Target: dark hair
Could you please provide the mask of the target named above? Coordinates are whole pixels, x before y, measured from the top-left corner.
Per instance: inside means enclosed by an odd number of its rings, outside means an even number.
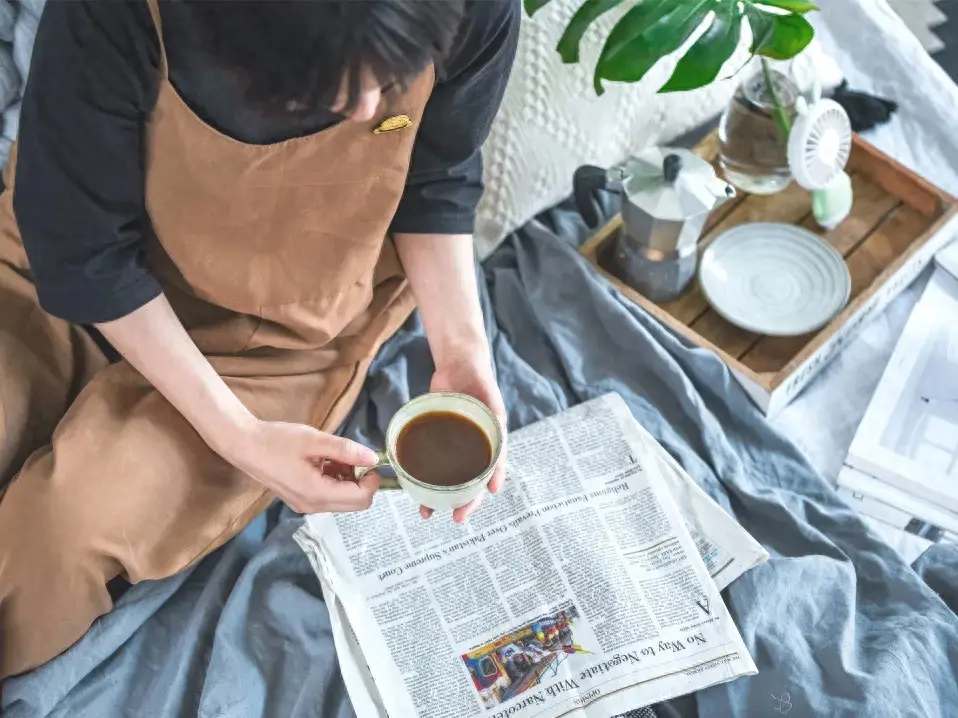
[[[197,38],[214,62],[241,78],[248,102],[269,114],[293,111],[292,106],[308,112],[333,103],[344,79],[348,86],[346,111],[354,108],[361,90],[361,73],[364,69],[374,75],[381,86],[405,86],[431,63],[440,63],[454,42],[462,22],[464,0],[187,0]]]

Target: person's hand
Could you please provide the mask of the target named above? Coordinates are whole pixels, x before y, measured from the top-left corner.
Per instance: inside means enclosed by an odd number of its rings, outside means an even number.
[[[502,397],[488,360],[471,360],[467,359],[454,361],[438,366],[431,382],[430,390],[434,392],[456,392],[474,397],[490,408],[499,420],[504,432],[502,449],[499,460],[488,486],[488,492],[495,494],[502,488],[506,475],[506,437],[507,415]],[[453,514],[453,520],[460,524],[471,514],[485,496],[481,495],[468,504],[455,510]],[[423,518],[429,518],[433,513],[431,509],[421,507],[420,512]]]
[[[241,429],[239,436],[221,453],[226,460],[275,493],[296,512],[306,513],[362,511],[370,507],[381,480],[375,472],[370,472],[357,482],[353,477],[352,466],[373,467],[379,460],[375,452],[353,441],[319,431],[306,425],[254,420]]]

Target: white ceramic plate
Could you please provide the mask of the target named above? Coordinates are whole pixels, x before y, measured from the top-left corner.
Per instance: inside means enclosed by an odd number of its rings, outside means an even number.
[[[704,294],[714,309],[731,323],[754,333],[776,336],[804,335],[823,326],[846,306],[851,293],[851,278],[844,260],[838,252],[817,235],[793,225],[773,223],[752,223],[735,227],[716,238],[704,251],[699,271],[699,282]]]

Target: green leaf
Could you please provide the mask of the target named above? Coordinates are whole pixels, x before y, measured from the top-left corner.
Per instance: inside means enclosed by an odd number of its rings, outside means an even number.
[[[754,55],[759,53],[760,49],[769,43],[773,35],[774,30],[773,21],[774,15],[758,8],[748,3],[745,7],[745,12],[752,34],[752,44],[749,51]]]
[[[710,27],[693,45],[679,61],[671,77],[658,92],[667,93],[693,90],[709,84],[715,80],[725,63],[734,53],[738,46],[741,34],[743,10],[738,4],[724,6],[716,15]]]
[[[774,7],[794,13],[803,14],[813,11],[819,10],[819,6],[808,0],[754,0],[756,4],[765,6]]]
[[[539,10],[548,4],[552,0],[524,0],[524,9],[528,16],[531,17]]]
[[[805,49],[815,33],[803,14],[818,8],[812,0],[638,0],[616,24],[603,46],[594,76],[596,92],[602,95],[602,81],[635,82],[641,80],[658,61],[682,47],[714,10],[714,16],[708,28],[680,60],[673,75],[661,91],[670,92],[695,89],[715,80],[723,64],[734,52],[741,35],[741,27],[746,18],[752,30],[753,40],[752,53],[775,59],[790,59]],[[574,63],[580,61],[580,46],[584,35],[596,20],[626,0],[582,0],[556,48],[565,63]],[[533,11],[550,0],[525,0],[527,10]]]
[[[715,6],[715,0],[646,0],[625,14],[611,32],[602,50],[595,74],[596,90],[601,93],[601,83],[603,79],[624,82],[638,82],[663,57],[679,49],[703,22]]]
[[[814,37],[814,29],[806,19],[799,15],[773,15],[766,13],[766,17],[771,19],[771,30],[763,32],[763,38],[760,44],[753,43],[753,53],[776,60],[787,60],[795,57],[806,48]],[[752,17],[748,16],[751,24]]]
[[[579,59],[579,52],[581,40],[590,25],[602,15],[619,5],[624,0],[586,0],[574,14],[559,41],[557,49],[564,63],[577,63]],[[542,0],[526,0],[527,4]]]
[[[655,25],[669,22],[677,13],[688,10],[689,0],[641,0],[638,4],[629,10],[617,23],[609,35],[603,47],[601,56],[611,61],[616,55],[624,50],[628,51],[629,46],[641,38]],[[692,0],[691,4],[697,5],[703,0]]]

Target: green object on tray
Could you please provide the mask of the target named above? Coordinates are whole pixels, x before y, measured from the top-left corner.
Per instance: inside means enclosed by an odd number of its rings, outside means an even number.
[[[825,189],[812,191],[812,207],[813,215],[819,225],[825,229],[832,229],[842,222],[850,213],[853,201],[853,191],[850,176],[845,172],[840,172]]]

